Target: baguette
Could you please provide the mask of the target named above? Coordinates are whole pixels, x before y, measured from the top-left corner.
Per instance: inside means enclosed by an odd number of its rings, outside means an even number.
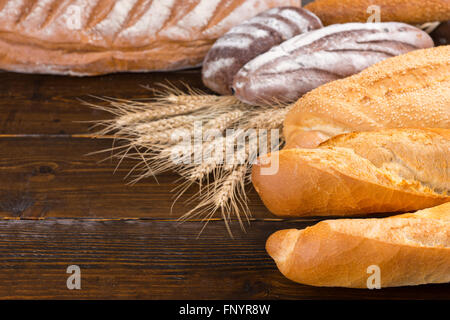
[[[326,142],[315,149],[284,149],[269,155],[260,157],[252,169],[252,183],[267,208],[276,215],[289,217],[308,216],[351,216],[382,212],[405,212],[417,210],[441,204],[450,201],[450,129],[385,129],[377,131],[354,133],[339,136]],[[266,168],[279,168],[272,174],[263,175]]]
[[[356,22],[366,22],[373,13],[369,9],[370,6],[376,5],[380,7],[380,15],[381,21],[396,21],[414,24],[418,24],[435,21],[442,21],[450,19],[450,2],[447,0],[379,0],[375,1],[371,0],[317,0],[305,6],[305,8],[315,13],[327,25],[339,23]]]
[[[286,116],[284,124],[284,135],[289,146],[314,147],[333,136],[354,131],[367,131],[385,128],[424,127],[450,128],[450,45],[414,51],[403,55],[387,59],[370,67],[356,75],[326,84],[310,92],[297,101],[294,106]]]
[[[302,230],[290,229],[276,232],[269,237],[266,243],[266,250],[275,261],[282,274],[295,282],[315,286],[361,288],[368,288],[368,279],[371,275],[370,266],[379,267],[380,288],[450,282],[450,202],[439,206],[414,213],[379,219],[356,219],[326,220]]]
[[[0,4],[0,68],[11,71],[31,73],[41,73],[83,76],[128,71],[170,70],[198,66],[215,40],[232,27],[264,10],[283,5],[298,5],[298,0],[66,0],[2,0]]]

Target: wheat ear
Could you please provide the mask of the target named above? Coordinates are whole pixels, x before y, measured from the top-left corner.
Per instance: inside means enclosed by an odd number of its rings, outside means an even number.
[[[179,220],[183,221],[200,216],[207,222],[216,213],[220,213],[226,224],[228,232],[232,235],[229,223],[232,216],[236,216],[242,229],[244,229],[244,220],[249,221],[250,213],[247,206],[245,186],[249,181],[249,170],[252,160],[263,151],[261,150],[252,151],[249,145],[258,139],[258,135],[245,142],[242,156],[230,159],[226,158],[226,148],[238,149],[237,141],[246,129],[279,129],[290,106],[279,105],[272,108],[251,106],[241,102],[232,96],[222,96],[210,95],[188,87],[184,91],[169,85],[163,85],[161,90],[155,92],[154,98],[143,101],[136,101],[107,98],[103,99],[109,106],[93,106],[114,115],[114,119],[103,121],[96,124],[104,127],[98,134],[112,133],[117,141],[122,141],[122,145],[106,150],[113,153],[112,157],[119,160],[118,167],[125,157],[138,162],[126,177],[132,177],[131,184],[144,178],[152,176],[167,170],[172,170],[179,173],[184,181],[179,186],[177,200],[192,183],[197,183],[201,187],[198,196],[199,202],[195,208],[183,215]],[[203,135],[212,138],[199,144],[192,144],[197,122],[203,123]],[[210,129],[223,134],[228,129],[236,129],[232,136],[208,136]],[[182,145],[179,138],[174,138],[180,131],[187,134],[188,139]],[[223,151],[216,157],[211,156],[211,151]],[[201,157],[200,162],[191,162],[199,153]],[[173,155],[181,154],[177,161],[173,161]],[[205,181],[205,192],[202,192],[202,185]]]

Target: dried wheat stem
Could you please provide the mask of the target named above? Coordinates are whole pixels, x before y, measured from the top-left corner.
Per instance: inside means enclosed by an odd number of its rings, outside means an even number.
[[[245,128],[263,129],[267,129],[267,130],[279,128],[281,127],[284,121],[286,115],[292,107],[291,105],[286,107],[282,108],[267,109],[267,110],[261,112],[257,111],[256,115],[248,119],[245,124]]]
[[[244,116],[245,112],[245,111],[239,109],[235,109],[237,110],[230,111],[223,114],[209,121],[205,124],[205,130],[217,130],[221,132],[222,132],[228,128],[233,127],[231,126]]]
[[[140,122],[158,120],[170,116],[186,114],[197,110],[203,108],[203,105],[190,104],[185,105],[161,106],[159,109],[153,108],[145,111],[127,114],[120,117],[116,120],[116,123],[119,128],[132,124]]]
[[[210,142],[207,142],[202,145],[202,150],[204,154],[211,155],[214,151],[214,156],[210,158],[205,159],[202,163],[198,165],[193,168],[189,168],[185,171],[183,175],[187,177],[188,180],[195,180],[202,181],[207,177],[215,170],[225,162],[226,152],[227,148],[232,147],[234,150],[235,143],[239,136],[244,133],[240,130],[236,130],[232,135],[224,136],[219,137]]]
[[[157,98],[158,101],[165,102],[173,105],[192,104],[199,104],[207,106],[211,106],[217,104],[224,105],[237,106],[241,106],[246,105],[240,101],[233,96],[225,96],[209,95],[203,94],[201,95],[171,94],[165,96],[161,96]]]
[[[440,24],[440,22],[428,22],[418,26],[420,28],[426,32],[428,33],[432,33]]]
[[[196,116],[190,115],[184,115],[178,116],[172,118],[157,120],[157,121],[141,123],[131,127],[127,127],[124,132],[129,131],[141,135],[150,134],[153,132],[157,132],[174,129],[181,128],[191,128],[194,122],[194,121],[198,120]]]
[[[171,129],[170,131],[154,132],[155,133],[145,134],[140,136],[133,140],[132,139],[132,144],[138,146],[146,147],[151,148],[156,145],[165,144],[171,144],[176,143],[173,138],[172,134],[174,133]]]

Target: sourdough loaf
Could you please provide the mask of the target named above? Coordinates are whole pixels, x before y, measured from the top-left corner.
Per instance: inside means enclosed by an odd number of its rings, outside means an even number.
[[[300,283],[316,286],[362,288],[372,288],[377,282],[370,279],[372,275],[379,276],[380,288],[450,282],[450,203],[413,213],[382,219],[356,219],[326,220],[302,230],[291,229],[278,231],[270,236],[266,244],[266,250],[275,261],[279,269],[287,278]]]
[[[414,51],[401,56],[391,58],[381,62],[351,77],[326,84],[308,93],[298,101],[286,116],[284,124],[284,135],[289,146],[314,147],[332,136],[353,131],[366,131],[384,128],[421,127],[433,127],[450,129],[450,45]]]
[[[200,65],[212,43],[232,27],[264,10],[281,5],[298,5],[298,0],[110,0],[5,0],[0,2],[0,68],[16,72],[82,75],[93,75],[124,71],[170,70]]]
[[[275,101],[290,102],[297,100],[305,93],[325,83],[355,74],[375,63],[390,57],[398,55],[421,48],[428,48],[433,46],[433,42],[427,33],[417,28],[401,23],[349,23],[351,24],[334,25],[299,35],[275,47],[246,64],[235,76],[233,86],[237,98],[244,102],[251,104],[263,104]]]
[[[282,216],[350,216],[384,212],[404,212],[422,209],[450,201],[450,129],[385,129],[383,130],[348,134],[337,137],[326,142],[316,149],[285,149],[259,158],[252,171],[252,183],[266,206],[272,213]],[[263,172],[269,168],[279,169],[267,174]]]
[[[355,22],[366,22],[375,12],[372,8],[378,5],[381,21],[396,21],[414,24],[419,24],[428,22],[450,20],[450,1],[446,0],[345,0],[317,0],[304,7],[318,15],[322,20],[325,25],[340,23]]]
[[[217,40],[208,53],[203,63],[202,75],[203,83],[209,88],[219,93],[226,95],[232,94],[231,88],[234,76],[246,63],[275,46],[299,34],[314,30],[322,27],[322,23],[315,15],[308,11],[299,7],[280,7],[267,10],[256,16],[229,30],[227,33]]]

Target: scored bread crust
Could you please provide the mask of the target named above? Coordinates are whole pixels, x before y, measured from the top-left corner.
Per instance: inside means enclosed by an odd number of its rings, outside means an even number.
[[[337,80],[321,86],[301,97],[287,115],[284,124],[284,135],[288,146],[314,147],[333,136],[354,131],[366,131],[385,128],[403,128],[407,127],[430,128],[450,128],[450,45],[413,51],[403,55],[387,59],[364,70],[358,74],[341,80]]]
[[[450,2],[446,0],[379,0],[375,1],[371,0],[317,0],[306,5],[305,8],[315,13],[323,21],[324,25],[353,22],[366,22],[374,12],[368,10],[370,6],[375,5],[380,6],[380,15],[381,21],[396,21],[414,24],[419,24],[429,22],[450,20]]]
[[[128,71],[170,70],[198,66],[215,40],[232,27],[264,10],[281,5],[298,5],[297,0],[172,0],[69,0],[65,1],[55,0],[0,0],[0,68],[11,71],[30,73],[64,74],[82,76]]]
[[[444,203],[450,200],[450,129],[386,129],[377,131],[348,134],[334,139],[315,149],[285,149],[259,158],[252,170],[252,183],[264,203],[271,212],[280,216],[346,216],[367,214],[381,212],[404,212],[421,209]],[[265,175],[263,169],[278,168],[274,173]]]
[[[374,265],[380,268],[381,288],[390,287],[450,282],[450,202],[436,207],[420,211],[413,214],[407,214],[381,219],[356,219],[326,220],[302,230],[290,229],[276,232],[269,237],[266,243],[266,250],[275,261],[282,274],[296,282],[315,286],[367,288],[367,280],[371,274],[367,269]]]

